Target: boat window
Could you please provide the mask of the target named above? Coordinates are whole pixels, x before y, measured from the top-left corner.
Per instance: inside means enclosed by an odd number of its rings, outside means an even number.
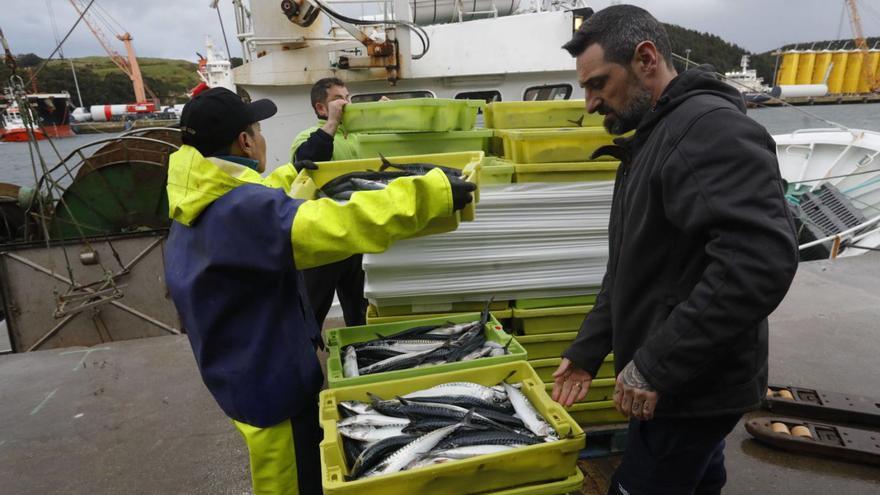
[[[573,89],[570,84],[558,84],[556,85],[535,86],[526,89],[522,100],[527,101],[566,100],[568,100],[571,96]]]
[[[487,103],[490,103],[503,100],[500,91],[494,90],[488,90],[486,91],[476,91],[459,93],[455,95],[455,99],[483,100]]]
[[[355,103],[372,102],[380,100],[383,96],[392,100],[396,100],[418,98],[435,98],[435,95],[429,91],[406,91],[404,92],[369,93],[355,95],[351,97],[351,102]]]

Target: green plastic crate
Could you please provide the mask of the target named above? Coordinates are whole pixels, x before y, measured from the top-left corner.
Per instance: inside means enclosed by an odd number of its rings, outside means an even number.
[[[613,395],[616,379],[614,378],[599,378],[592,380],[590,387],[584,399],[578,402],[587,402],[606,401],[613,400]],[[547,394],[551,394],[553,386],[552,382],[547,383],[545,382]]]
[[[520,344],[525,348],[528,353],[530,360],[534,359],[557,358],[567,349],[574,340],[578,332],[565,332],[561,333],[550,333],[534,335],[522,335],[517,337]]]
[[[566,409],[579,425],[586,426],[628,422],[628,419],[618,412],[615,408],[613,400],[607,401],[577,403]]]
[[[555,358],[533,359],[529,359],[529,363],[545,383],[549,383],[553,382],[552,374],[557,370],[561,362],[561,358],[557,357]],[[597,372],[596,379],[616,378],[614,364],[614,359],[613,354],[607,355]]]
[[[603,127],[589,127],[587,128],[571,128],[547,130],[495,130],[495,137],[501,136],[503,143],[503,157],[514,162],[522,164],[580,162],[588,159],[595,150],[602,146],[613,144],[613,136],[607,133]]]
[[[369,304],[366,315],[367,324],[377,324],[392,323],[417,319],[442,318],[447,318],[465,313],[469,313],[474,311],[461,311],[444,313],[422,314],[413,314],[393,316],[379,316],[375,306]],[[500,310],[492,310],[491,313],[505,328],[509,328],[508,324],[512,317],[513,309],[504,309]]]
[[[398,132],[441,132],[457,130],[469,130],[473,128],[480,106],[467,100],[459,100],[435,98],[416,98],[398,100],[347,104],[344,110],[342,123],[347,132],[377,132],[381,133]]]
[[[541,163],[515,164],[515,182],[520,183],[547,182],[575,182],[608,181],[615,180],[619,162],[609,161],[589,161],[585,162],[563,163]]]
[[[546,298],[520,299],[514,301],[513,307],[517,309],[536,309],[556,307],[567,306],[595,305],[596,294],[589,295],[584,295],[560,297]]]
[[[552,308],[528,309],[514,309],[513,316],[514,329],[527,335],[546,334],[575,331],[579,330],[584,319],[593,306],[586,305],[584,306],[567,306]]]
[[[584,480],[584,476],[580,469],[576,468],[573,474],[566,479],[547,483],[533,484],[524,485],[499,491],[485,493],[485,495],[566,495],[573,492],[579,493],[583,486]]]
[[[361,134],[356,137],[357,155],[361,158],[375,158],[381,155],[389,157],[472,151],[482,151],[487,152],[489,148],[489,140],[492,135],[492,130],[478,130],[439,132],[411,133]]]
[[[378,304],[372,305],[374,309],[376,316],[405,316],[422,314],[445,313],[458,313],[482,311],[485,306],[485,302],[454,302],[452,303],[416,304],[404,305],[384,305]],[[501,311],[509,309],[510,305],[509,301],[493,301],[489,306],[490,312]]]
[[[326,390],[321,392],[319,401],[321,425],[324,431],[324,438],[320,446],[323,489],[325,495],[459,495],[497,491],[519,486],[563,479],[571,475],[575,469],[578,455],[584,444],[584,432],[560,405],[551,400],[533,369],[524,360],[497,365],[385,382]],[[337,427],[339,402],[348,400],[369,401],[369,393],[382,397],[394,397],[449,382],[469,381],[488,386],[495,385],[505,379],[512,383],[522,383],[521,389],[534,406],[559,434],[561,440],[519,448],[510,451],[410,470],[394,474],[352,481],[345,480],[348,470]]]
[[[513,183],[515,168],[513,163],[497,157],[488,156],[482,161],[481,180],[481,186],[490,185],[509,184]]]
[[[509,344],[507,355],[482,358],[473,360],[428,366],[346,378],[343,373],[342,348],[348,345],[375,339],[377,335],[389,336],[413,327],[433,324],[464,323],[480,319],[480,313],[467,313],[462,315],[425,319],[419,319],[401,322],[369,325],[328,330],[326,334],[328,358],[327,363],[327,378],[330,389],[348,386],[374,383],[421,376],[455,370],[466,369],[526,359],[526,351],[513,337],[504,332],[501,324],[492,315],[486,326],[485,335],[487,339],[503,345]]]
[[[480,111],[485,109],[487,103],[483,100],[458,100],[459,101],[463,101],[465,108],[459,110],[459,123],[457,127],[458,130],[469,130],[474,129],[477,119],[477,117]]]
[[[290,194],[293,198],[307,200],[316,198],[318,189],[331,180],[339,176],[353,172],[371,170],[378,170],[381,165],[381,160],[377,158],[352,160],[320,162],[317,170],[302,169],[297,176],[292,184]],[[394,162],[404,163],[423,162],[460,169],[465,180],[479,185],[481,164],[485,154],[480,151],[397,157]],[[436,218],[418,235],[420,236],[453,230],[458,226],[460,221],[472,221],[475,217],[476,205],[479,201],[479,188],[473,193],[474,201],[470,203],[452,216],[443,218]]]
[[[518,102],[494,102],[487,105],[485,111],[485,124],[487,128],[508,129],[553,128],[578,127],[578,120],[583,118],[580,127],[602,126],[604,117],[598,114],[587,114],[585,100],[581,99],[574,100],[526,101]]]

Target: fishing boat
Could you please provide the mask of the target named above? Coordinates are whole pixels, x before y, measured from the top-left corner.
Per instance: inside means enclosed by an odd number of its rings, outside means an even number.
[[[41,93],[27,94],[26,99],[31,108],[34,124],[34,135],[36,139],[43,139],[47,136],[54,138],[74,136],[70,126],[70,110],[69,105],[70,95],[65,92],[60,93]],[[0,141],[13,142],[22,142],[30,139],[23,120],[22,111],[17,101],[12,96],[11,90],[7,89],[4,95],[0,99],[0,108],[3,112],[0,116],[2,123],[2,129],[0,129]]]
[[[854,256],[880,249],[880,149],[880,133],[865,130],[841,128],[800,129],[790,134],[774,135],[781,175],[788,183],[787,196],[799,220],[801,260],[846,256]]]
[[[14,100],[6,109],[2,116],[3,127],[0,131],[0,141],[7,142],[24,142],[30,140],[31,138],[24,123],[19,109],[17,104]],[[38,140],[44,140],[45,136],[44,132],[39,129],[33,129],[33,137]]]

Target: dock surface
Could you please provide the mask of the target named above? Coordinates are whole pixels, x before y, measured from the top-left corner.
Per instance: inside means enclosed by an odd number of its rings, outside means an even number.
[[[170,494],[242,494],[251,492],[245,446],[203,385],[186,337],[167,336],[105,344],[89,348],[73,348],[0,356],[0,492],[18,495],[54,493],[83,494],[153,493]],[[788,297],[771,317],[771,382],[880,396],[880,253],[853,258],[802,264]],[[757,444],[740,424],[727,439],[728,494],[880,494],[880,468],[858,465],[785,453]],[[584,494],[604,493],[616,458],[588,462]]]

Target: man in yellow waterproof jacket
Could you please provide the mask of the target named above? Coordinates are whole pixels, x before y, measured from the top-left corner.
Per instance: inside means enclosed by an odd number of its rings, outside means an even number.
[[[345,205],[329,199],[303,201],[290,198],[287,193],[296,172],[290,164],[280,167],[264,180],[259,173],[265,170],[266,145],[258,122],[275,114],[277,108],[269,99],[247,104],[229,90],[214,88],[198,95],[186,105],[181,116],[182,147],[170,157],[167,188],[172,225],[167,243],[166,276],[168,288],[188,335],[203,380],[223,411],[232,419],[248,445],[254,494],[321,494],[318,444],[321,437],[317,414],[317,396],[324,381],[315,349],[323,344],[305,291],[301,270],[344,259],[355,253],[382,252],[397,240],[417,235],[435,218],[449,216],[472,200],[473,184],[448,179],[441,171],[394,180],[385,190],[355,193]]]

